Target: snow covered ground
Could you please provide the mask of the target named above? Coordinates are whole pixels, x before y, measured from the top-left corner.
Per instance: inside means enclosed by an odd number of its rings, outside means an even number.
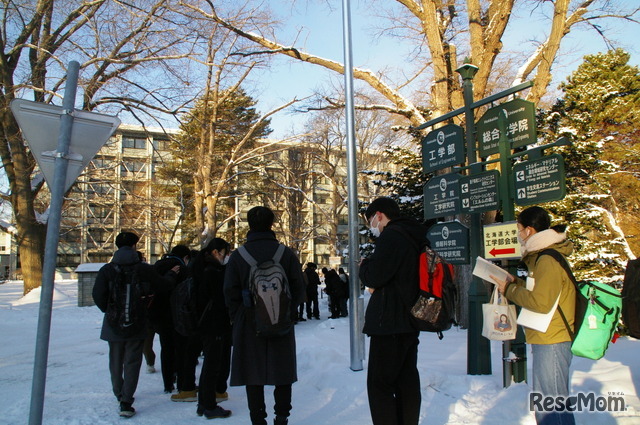
[[[43,423],[52,425],[122,424],[123,419],[118,416],[118,405],[110,390],[107,344],[99,339],[102,315],[96,307],[77,307],[77,283],[74,279],[56,282]],[[472,376],[466,374],[466,330],[451,329],[440,342],[434,334],[421,334],[419,362],[422,386],[421,424],[534,424],[533,414],[528,411],[529,385],[522,383],[502,389],[501,343],[492,342],[492,375]],[[359,425],[371,423],[366,396],[366,370],[356,372],[350,371],[349,334],[349,319],[328,320],[326,305],[321,305],[323,320],[304,322],[296,326],[299,381],[293,386],[293,409],[290,423],[294,425]],[[22,298],[22,282],[6,282],[0,289],[0,424],[24,424],[28,422],[39,295],[39,289]],[[640,424],[640,340],[622,338],[611,346],[605,358],[597,361],[574,357],[572,368],[572,393],[593,392],[596,396],[623,395],[627,407],[625,412],[577,413],[578,424]],[[136,395],[137,415],[127,422],[134,424],[200,424],[204,419],[195,415],[196,403],[173,403],[164,392],[160,373],[148,374],[143,369]],[[233,411],[231,418],[215,420],[230,425],[249,424],[244,388],[229,389],[230,399],[222,404]],[[269,394],[266,405],[271,409],[272,399]],[[156,337],[155,350],[159,355],[159,345]]]

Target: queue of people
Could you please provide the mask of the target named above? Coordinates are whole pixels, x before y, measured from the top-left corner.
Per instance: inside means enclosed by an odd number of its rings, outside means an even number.
[[[176,402],[197,402],[196,414],[211,419],[228,417],[233,413],[218,404],[228,399],[227,384],[245,387],[249,414],[252,425],[266,425],[268,416],[264,392],[265,385],[274,386],[274,425],[286,425],[292,408],[292,385],[297,379],[295,323],[304,319],[319,319],[318,290],[322,283],[315,263],[307,263],[304,273],[295,252],[278,242],[272,229],[275,217],[268,207],[254,207],[246,214],[250,229],[244,246],[233,252],[229,243],[219,238],[212,239],[202,250],[195,252],[179,245],[153,266],[144,263],[135,250],[139,236],[125,231],[116,238],[117,250],[111,262],[99,271],[93,290],[95,303],[105,314],[100,338],[109,343],[109,367],[113,392],[119,403],[121,417],[132,417],[135,413],[133,403],[149,329],[160,336],[162,372],[165,392]],[[398,203],[384,196],[373,201],[366,210],[366,219],[376,240],[374,253],[360,263],[359,279],[369,288],[371,295],[366,311],[363,332],[370,337],[367,388],[371,417],[373,425],[418,425],[421,404],[420,379],[417,367],[419,332],[414,326],[407,306],[417,295],[418,256],[412,253],[413,245],[428,244],[425,227],[416,220],[401,216]],[[547,313],[558,304],[546,331],[526,329],[527,342],[533,346],[533,390],[548,396],[569,396],[569,368],[572,361],[570,328],[575,307],[575,292],[568,276],[556,260],[538,253],[552,248],[567,257],[574,247],[566,237],[564,226],[552,226],[549,213],[539,207],[530,207],[520,212],[517,221],[524,262],[528,267],[528,283],[511,275],[505,280],[494,279],[499,291],[516,304],[539,313]],[[283,289],[289,291],[285,327],[280,326],[277,333],[264,336],[254,291],[271,292],[276,299]],[[349,278],[344,271],[321,268],[332,319],[347,316]],[[191,333],[178,326],[172,299],[177,287],[186,283],[192,284],[196,322]],[[534,412],[538,423],[575,423],[572,413],[564,412]],[[199,383],[196,388],[196,367],[200,353],[204,355]],[[266,270],[271,273],[256,290],[257,276]],[[562,310],[570,319],[568,324],[563,323]],[[407,236],[414,237],[414,243],[407,243]],[[264,270],[257,264],[269,264]]]

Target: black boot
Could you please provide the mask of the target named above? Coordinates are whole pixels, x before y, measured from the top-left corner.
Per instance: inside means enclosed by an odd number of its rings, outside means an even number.
[[[284,417],[276,416],[274,419],[274,425],[288,425],[288,418]]]

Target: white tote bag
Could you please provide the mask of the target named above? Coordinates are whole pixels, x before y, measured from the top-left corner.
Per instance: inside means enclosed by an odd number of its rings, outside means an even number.
[[[491,340],[503,341],[515,339],[517,329],[516,318],[517,318],[515,306],[508,303],[507,299],[498,292],[497,286],[495,286],[490,302],[482,305],[483,313],[483,326],[482,335]]]

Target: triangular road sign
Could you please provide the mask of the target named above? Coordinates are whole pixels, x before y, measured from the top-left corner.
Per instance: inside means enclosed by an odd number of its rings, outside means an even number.
[[[20,99],[13,99],[10,105],[11,109],[34,156],[50,188],[52,187],[54,176],[54,167],[60,129],[60,118],[64,114],[63,107]],[[82,171],[120,125],[120,121],[117,117],[79,110],[73,110],[73,124],[68,158],[69,160],[64,192],[70,188]]]

